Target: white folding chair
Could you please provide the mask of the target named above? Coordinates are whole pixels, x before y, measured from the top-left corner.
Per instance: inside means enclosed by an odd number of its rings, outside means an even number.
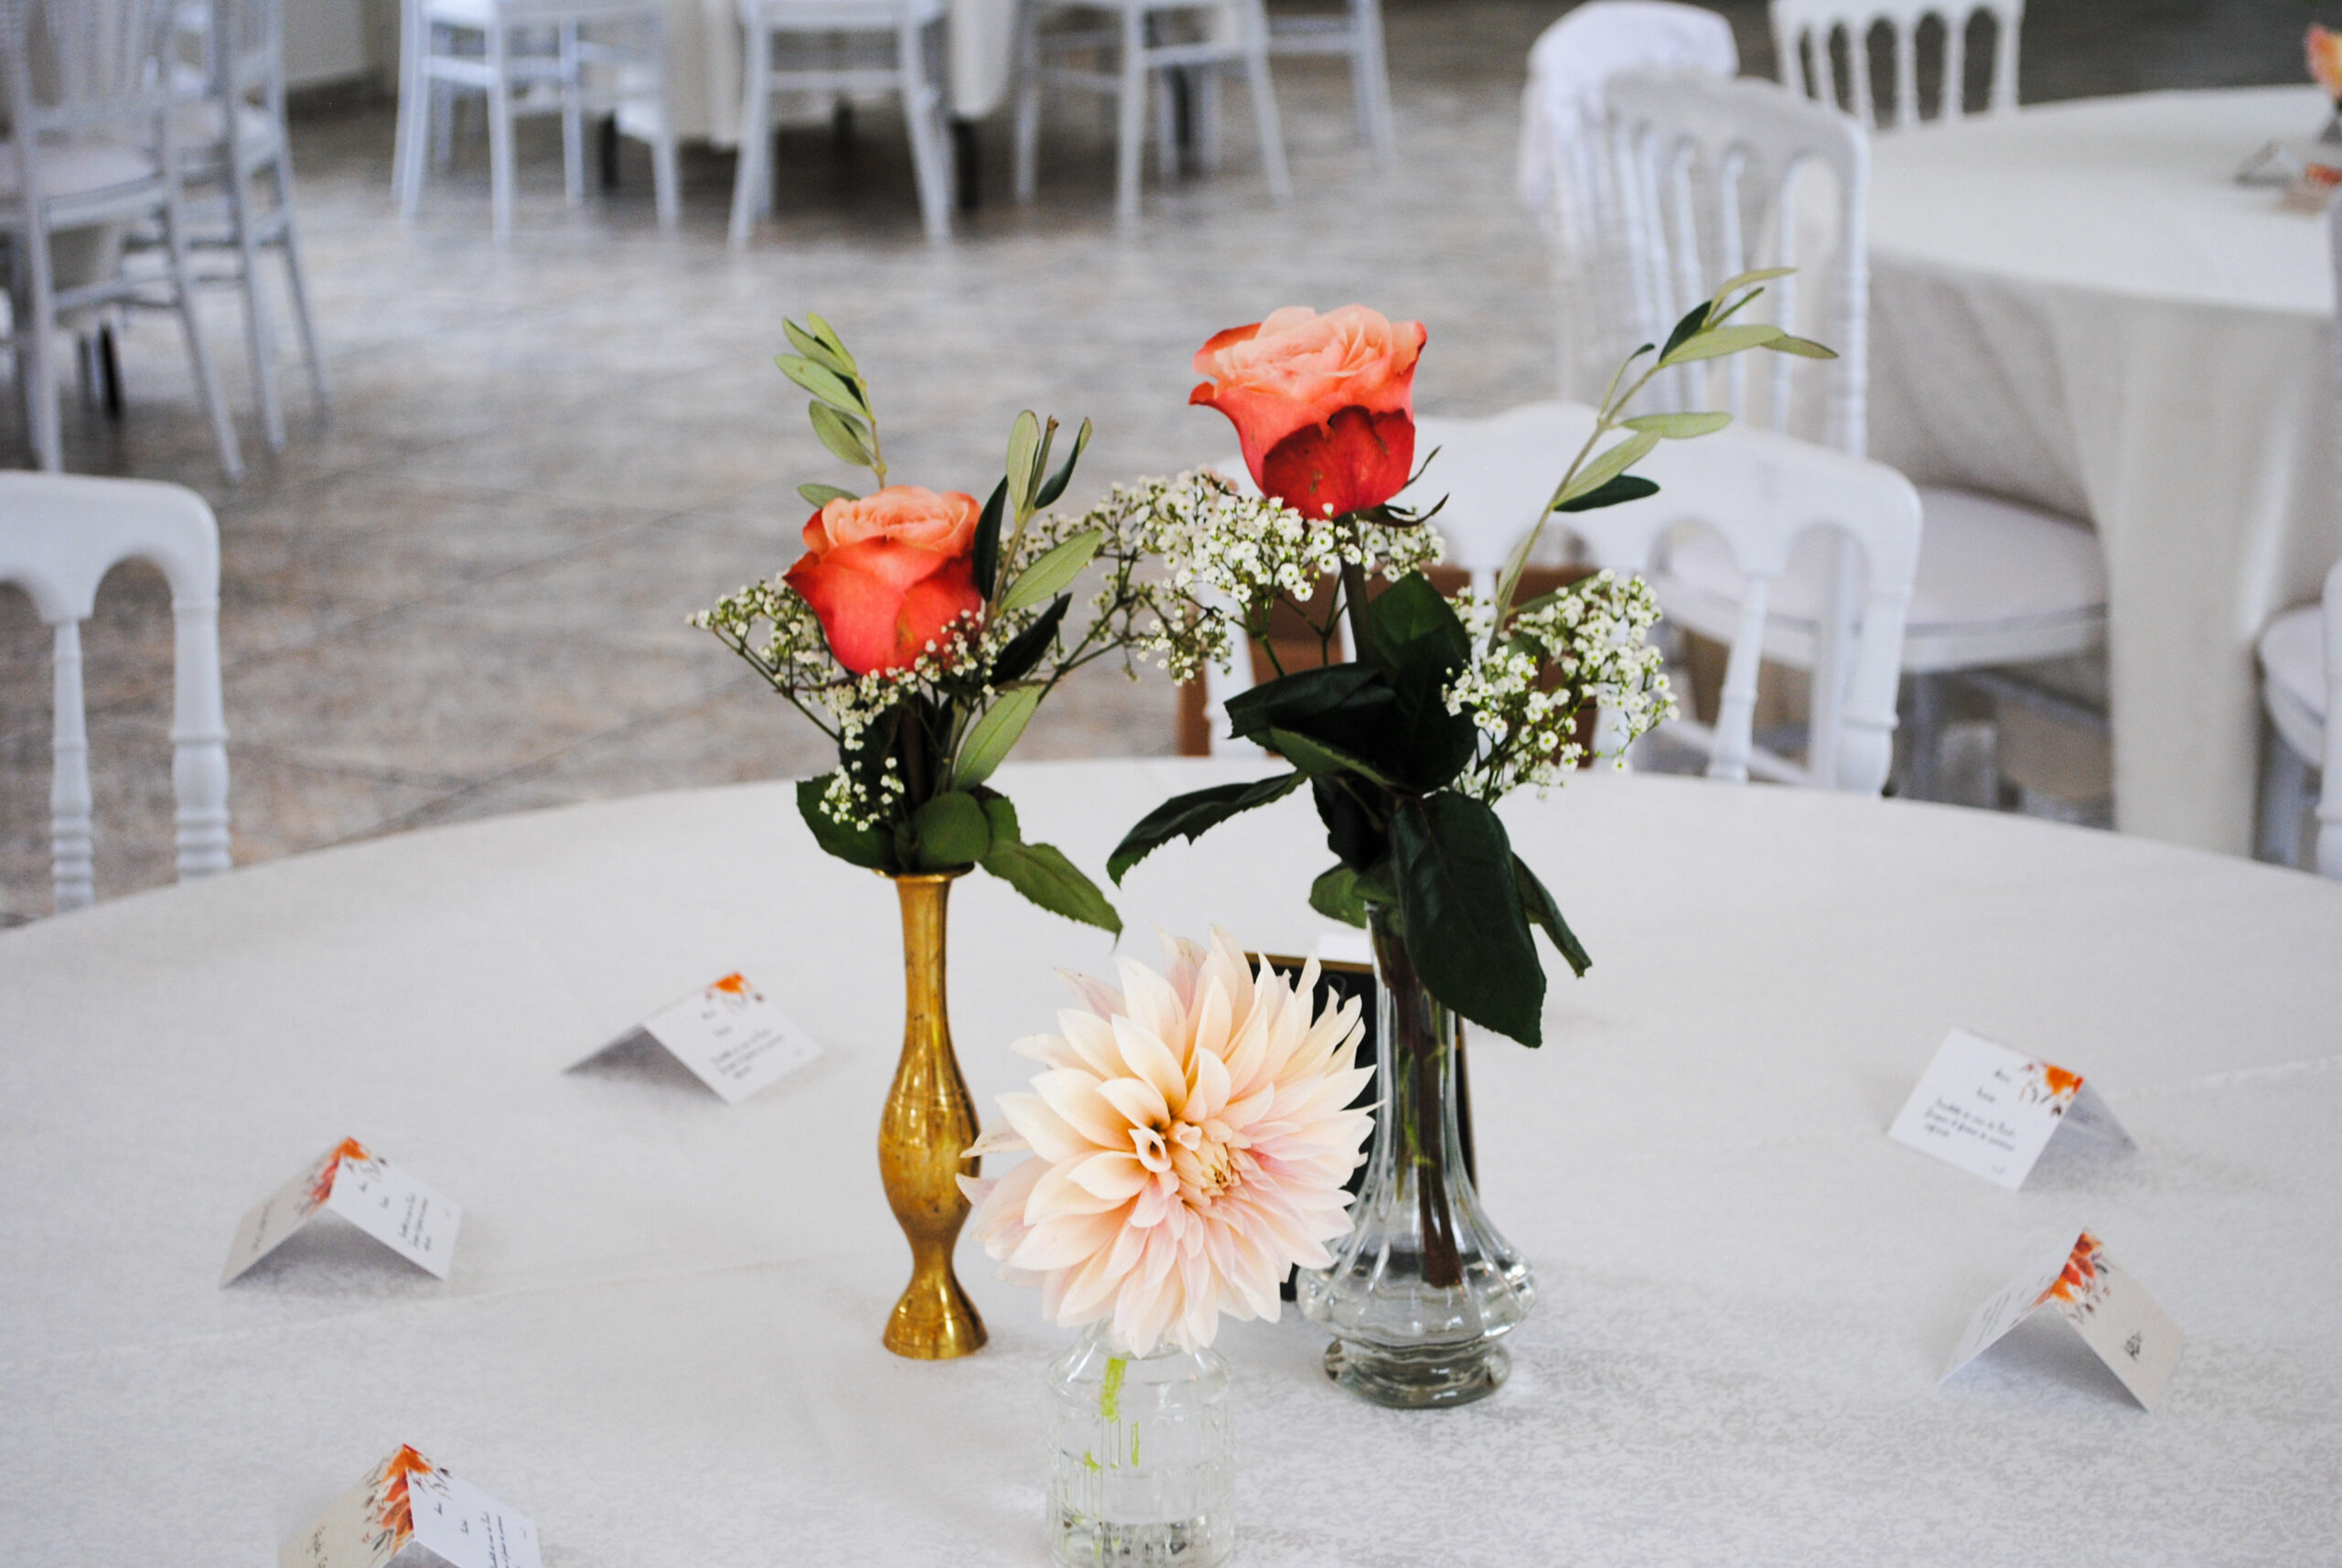
[[[248,349],[265,440],[272,450],[282,450],[287,435],[276,366],[276,336],[259,269],[263,252],[278,252],[285,269],[295,321],[316,403],[322,410],[329,397],[300,259],[285,112],[282,0],[182,0],[180,20],[200,56],[179,120],[178,151],[190,249],[226,259],[228,278],[242,291]]]
[[[1262,0],[1025,0],[1019,16],[1014,188],[1017,201],[1032,200],[1037,182],[1038,133],[1047,87],[1069,87],[1113,99],[1117,113],[1117,214],[1133,220],[1140,210],[1140,179],[1149,89],[1157,94],[1156,132],[1166,171],[1176,166],[1168,75],[1174,71],[1206,83],[1198,134],[1209,160],[1217,135],[1210,76],[1223,70],[1242,70],[1248,82],[1266,178],[1273,197],[1289,198],[1291,186],[1269,63],[1269,29]],[[1063,64],[1068,55],[1091,51],[1114,57],[1114,70]],[[1043,29],[1043,21],[1078,15],[1105,17],[1108,25]]]
[[[1615,74],[1638,69],[1702,70],[1724,79],[1738,73],[1738,56],[1730,23],[1714,11],[1670,0],[1589,0],[1565,13],[1541,34],[1530,53],[1519,150],[1518,188],[1521,203],[1538,213],[1547,234],[1558,328],[1558,384],[1561,397],[1584,402],[1597,401],[1611,372],[1637,342],[1628,260],[1619,241],[1615,172],[1607,153],[1607,113],[1603,86]]]
[[[2261,819],[2261,858],[2290,865],[2301,864],[2300,826],[2310,804],[2309,772],[2320,773],[2313,865],[2326,877],[2342,879],[2342,724],[2333,723],[2332,694],[2342,690],[2342,563],[2325,580],[2322,603],[2292,610],[2272,623],[2259,642],[2263,703],[2275,735],[2265,762]]]
[[[1348,58],[1350,68],[1359,138],[1371,149],[1378,166],[1388,169],[1396,165],[1395,129],[1391,102],[1380,0],[1344,0],[1340,10],[1273,10],[1268,13],[1269,53],[1280,57]]]
[[[739,153],[731,213],[730,240],[735,247],[747,243],[755,221],[770,211],[774,97],[787,91],[833,96],[890,91],[899,93],[906,120],[923,225],[929,240],[949,239],[952,159],[944,119],[942,37],[950,15],[943,0],[740,0],[740,16],[747,37]]]
[[[1935,120],[1965,117],[1966,48],[1969,27],[1979,15],[1991,18],[1994,35],[1992,73],[1984,113],[2015,109],[2023,0],[1770,0],[1770,20],[1780,81],[1833,107],[1843,101],[1866,126],[1908,126],[1921,122],[1921,98],[1918,62],[1919,33],[1930,20],[1941,30],[1940,70],[1934,84]],[[1894,107],[1891,121],[1883,116],[1872,82],[1872,38],[1880,27],[1886,28],[1894,64]]]
[[[1635,318],[1644,338],[1656,341],[1728,276],[1757,267],[1805,263],[1808,179],[1828,177],[1831,252],[1801,274],[1775,280],[1755,315],[1825,341],[1840,357],[1828,362],[1757,353],[1669,371],[1653,389],[1678,408],[1719,408],[1859,456],[1866,442],[1868,263],[1865,221],[1869,166],[1867,133],[1849,116],[1762,81],[1633,73],[1612,80],[1608,91],[1626,245],[1634,259]],[[2088,524],[2006,500],[1946,488],[1923,486],[1924,538],[1901,660],[1913,680],[1909,791],[1923,797],[1934,793],[1944,677],[1955,674],[1987,684],[1996,698],[2048,707],[2068,718],[2075,707],[2001,668],[2092,651],[2105,641],[2104,559]],[[1720,641],[1739,623],[1740,571],[1712,539],[1696,539],[1669,553],[1654,585],[1672,619]],[[1777,615],[1812,612],[1846,598],[1842,580],[1853,564],[1844,550],[1807,549],[1771,595]],[[1827,730],[1843,696],[1845,671],[1827,666],[1828,639],[1813,669],[1813,722]],[[1800,666],[1800,639],[1767,633],[1768,655]],[[1809,288],[1821,299],[1810,322],[1798,309]]]
[[[663,0],[403,0],[403,37],[395,165],[403,215],[414,216],[424,186],[427,142],[434,163],[446,164],[456,91],[478,92],[485,98],[489,124],[493,230],[499,244],[510,239],[516,179],[514,123],[518,116],[557,113],[562,118],[565,194],[572,206],[584,202],[586,185],[585,123],[589,114],[614,113],[622,134],[645,135],[651,146],[656,210],[661,227],[672,227],[679,219],[679,170],[669,106]]]
[[[1665,443],[1636,467],[1661,486],[1658,496],[1607,509],[1554,517],[1546,538],[1576,536],[1593,564],[1648,577],[1688,533],[1727,553],[1746,581],[1724,640],[1731,649],[1715,725],[1672,720],[1665,733],[1708,754],[1707,776],[1738,782],[1750,777],[1876,794],[1889,776],[1897,678],[1922,532],[1918,493],[1891,467],[1758,429],[1735,427],[1694,441]],[[1456,563],[1473,570],[1475,592],[1488,592],[1479,563],[1506,558],[1534,523],[1561,476],[1557,465],[1585,442],[1594,414],[1585,405],[1554,402],[1522,405],[1489,418],[1420,420],[1418,445],[1439,454],[1408,499],[1414,505],[1445,499],[1435,520]],[[1754,743],[1757,668],[1766,656],[1820,661],[1821,643],[1841,643],[1828,657],[1849,672],[1844,699],[1830,722],[1811,726],[1802,763],[1780,757]],[[1848,541],[1858,567],[1842,585],[1850,602],[1821,610],[1780,595],[1799,558],[1832,535]]]
[[[85,907],[94,899],[92,799],[89,776],[80,625],[92,614],[98,585],[113,565],[132,558],[150,560],[164,573],[172,592],[175,630],[174,779],[178,875],[183,879],[230,869],[228,775],[218,639],[219,545],[213,513],[199,496],[179,487],[152,481],[0,473],[0,583],[15,583],[28,592],[42,620],[53,628],[54,699],[51,822],[55,908],[60,911]]]
[[[58,334],[129,306],[173,310],[180,319],[199,397],[209,418],[223,468],[231,481],[242,477],[241,456],[192,305],[167,55],[173,23],[173,0],[9,0],[0,6],[0,70],[5,72],[7,139],[0,145],[0,233],[8,237],[13,263],[10,336],[33,451],[41,468],[62,467],[61,428],[55,365]],[[87,281],[65,285],[56,274],[57,240],[106,231],[118,234],[147,222],[158,225],[161,276],[145,279],[106,266]]]

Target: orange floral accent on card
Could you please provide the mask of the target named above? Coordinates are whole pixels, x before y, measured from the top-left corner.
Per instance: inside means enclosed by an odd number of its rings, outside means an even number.
[[[2079,1238],[2057,1278],[2034,1302],[2036,1306],[2053,1299],[2088,1308],[2094,1304],[2094,1298],[2104,1289],[2104,1262],[2102,1243],[2092,1234],[2085,1230]]]
[[[348,1158],[371,1163],[375,1157],[355,1138],[346,1138],[327,1155],[311,1181],[309,1202],[312,1208],[322,1206],[330,1196],[335,1177],[343,1161]]]
[[[714,983],[711,989],[735,996],[745,996],[748,994],[748,984],[742,974],[735,972]]]
[[[2078,1090],[2082,1081],[2081,1076],[2045,1063],[2041,1066],[2047,1085],[2053,1096],[2062,1101],[2068,1099]]]
[[[374,1481],[373,1504],[377,1545],[389,1541],[393,1555],[413,1535],[412,1505],[409,1487],[411,1476],[429,1476],[435,1468],[411,1446],[403,1445],[383,1464]]]

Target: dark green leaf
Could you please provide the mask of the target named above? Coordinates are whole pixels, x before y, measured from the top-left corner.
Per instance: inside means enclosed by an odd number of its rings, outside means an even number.
[[[784,330],[790,343],[805,357],[822,364],[842,377],[856,377],[857,370],[852,359],[793,323],[784,320]]]
[[[892,836],[884,827],[854,828],[833,822],[822,810],[822,797],[834,774],[800,780],[796,789],[799,811],[821,848],[827,854],[861,867],[887,872],[897,870],[893,854]]]
[[[1658,493],[1660,488],[1653,481],[1641,476],[1620,475],[1595,489],[1563,502],[1557,510],[1563,512],[1580,512],[1619,504]]]
[[[1389,717],[1378,724],[1359,744],[1387,776],[1417,791],[1434,789],[1448,782],[1469,760],[1477,747],[1477,731],[1470,716],[1448,712],[1445,691],[1470,660],[1470,639],[1452,606],[1421,574],[1410,574],[1375,600],[1370,624],[1370,659],[1381,669],[1392,695]]]
[[[1328,846],[1342,862],[1361,871],[1387,861],[1390,842],[1382,826],[1361,800],[1359,790],[1330,776],[1311,779],[1313,798],[1322,822],[1327,826]],[[1385,792],[1371,791],[1388,815],[1390,796]]]
[[[994,852],[1004,843],[1022,843],[1021,830],[1015,806],[1007,798],[989,790],[979,791]]]
[[[1054,846],[995,839],[992,848],[980,863],[985,871],[1003,879],[1035,905],[1074,920],[1095,926],[1119,936],[1123,928],[1120,917],[1101,889]]]
[[[1583,977],[1592,964],[1590,957],[1568,926],[1555,900],[1531,869],[1515,854],[1512,864],[1523,913],[1531,923],[1543,929],[1576,975]]]
[[[1706,324],[1713,302],[1703,301],[1681,318],[1668,338],[1661,350],[1662,359],[1699,330]]]
[[[858,387],[839,375],[826,365],[809,358],[784,355],[777,358],[776,363],[785,375],[821,402],[844,412],[866,413],[867,410]]]
[[[1129,869],[1176,836],[1190,841],[1235,815],[1280,800],[1299,787],[1305,776],[1297,771],[1261,780],[1218,785],[1175,798],[1163,803],[1128,832],[1110,856],[1106,866],[1111,878],[1118,885]]]
[[[1363,929],[1367,923],[1367,907],[1358,895],[1357,888],[1359,874],[1348,865],[1338,863],[1313,882],[1308,897],[1310,908],[1327,918]]]
[[[1072,447],[1057,471],[1041,488],[1035,499],[1036,509],[1048,507],[1061,497],[1069,482],[1079,460],[1091,436],[1091,424],[1086,417],[1078,430]]]
[[[1395,880],[1411,952],[1421,978],[1433,994],[1462,1015],[1527,1045],[1540,1044],[1544,977],[1512,871],[1513,857],[1502,824],[1488,806],[1450,790],[1402,803],[1392,822]]]
[[[1369,764],[1340,749],[1292,730],[1273,726],[1265,732],[1262,743],[1289,760],[1306,776],[1313,779],[1326,775],[1346,773],[1359,776],[1380,787],[1391,788],[1391,781]]]
[[[1272,725],[1316,733],[1316,719],[1356,703],[1362,693],[1378,683],[1379,671],[1369,663],[1350,662],[1302,671],[1255,686],[1230,700],[1226,705],[1233,734],[1240,738],[1256,738]]]
[[[922,871],[940,871],[973,864],[983,858],[993,845],[983,805],[972,795],[956,789],[938,792],[914,812],[912,821],[917,835],[919,865]]]
[[[854,493],[833,486],[808,482],[798,487],[798,493],[810,504],[818,509],[825,505],[829,500],[840,499],[853,500],[859,499]]]
[[[1020,679],[1032,671],[1047,652],[1070,606],[1070,596],[1060,596],[1035,622],[1004,647],[987,681],[996,688]]]
[[[839,412],[822,403],[816,402],[808,405],[809,418],[817,435],[828,450],[843,461],[858,467],[870,467],[876,459],[869,444],[867,427],[860,420]]]
[[[974,540],[972,564],[976,590],[989,600],[998,571],[1000,540],[1008,490],[1008,480],[1004,478],[996,487],[983,510]]]
[[[1370,645],[1364,655],[1394,682],[1407,671],[1423,668],[1441,669],[1449,678],[1470,660],[1469,638],[1452,606],[1421,573],[1410,573],[1372,602],[1369,622]]]

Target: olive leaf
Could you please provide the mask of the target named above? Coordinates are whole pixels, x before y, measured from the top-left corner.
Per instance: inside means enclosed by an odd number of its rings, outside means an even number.
[[[1044,688],[1037,685],[1015,687],[1002,693],[967,732],[952,766],[951,777],[953,789],[968,789],[988,779],[1008,754],[1026,729],[1044,693]]]
[[[1003,596],[998,607],[1001,614],[1022,609],[1055,596],[1073,581],[1092,562],[1103,542],[1103,532],[1092,529],[1063,541],[1040,556],[1015,579]]]
[[[833,499],[854,500],[860,499],[854,493],[833,486],[818,483],[808,483],[798,486],[798,493],[810,504],[819,509]]]
[[[837,411],[824,403],[817,402],[809,404],[809,417],[816,434],[827,449],[841,459],[857,467],[871,467],[875,461],[875,455],[870,446],[867,427],[861,420]]]

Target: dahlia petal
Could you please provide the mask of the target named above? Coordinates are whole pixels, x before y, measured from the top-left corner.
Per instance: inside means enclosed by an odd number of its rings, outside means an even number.
[[[1101,1198],[1121,1204],[1137,1196],[1149,1183],[1150,1174],[1133,1155],[1102,1152],[1078,1162],[1068,1171],[1068,1179]]]
[[[1068,1069],[1038,1074],[1033,1081],[1037,1095],[1065,1125],[1090,1146],[1104,1148],[1127,1147],[1128,1119],[1119,1108],[1101,1092],[1099,1080],[1085,1070]],[[1069,1158],[1083,1151],[1076,1149],[1053,1157]]]
[[[1134,1076],[1154,1087],[1164,1104],[1166,1119],[1177,1112],[1187,1099],[1187,1082],[1178,1054],[1166,1042],[1166,1036],[1131,1017],[1118,1017],[1113,1024],[1117,1045]],[[1182,1020],[1173,1019],[1174,1030]]]

